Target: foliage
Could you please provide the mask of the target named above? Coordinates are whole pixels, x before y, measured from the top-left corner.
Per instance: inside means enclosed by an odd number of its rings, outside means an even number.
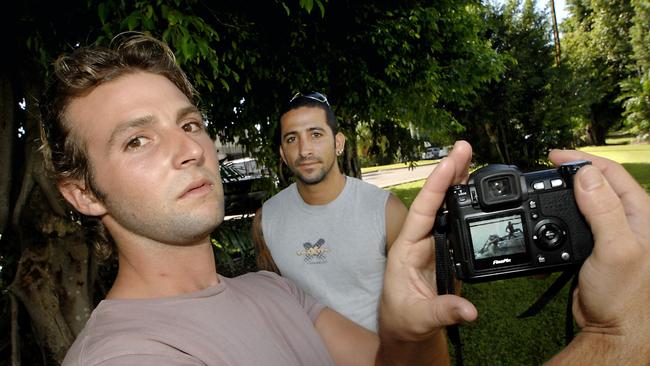
[[[634,9],[633,25],[630,31],[632,50],[632,57],[635,59],[636,63],[630,66],[632,70],[631,76],[620,83],[622,93],[615,101],[622,102],[625,109],[626,123],[630,130],[640,135],[650,133],[650,4],[646,1],[634,0],[631,2]]]
[[[498,79],[482,87],[469,106],[457,106],[455,113],[466,129],[461,136],[471,141],[475,147],[476,159],[480,162],[516,164],[524,168],[537,166],[549,147],[565,146],[571,143],[570,99],[563,79],[567,71],[562,67],[554,64],[553,47],[550,41],[549,25],[544,14],[534,10],[534,1],[524,1],[523,5],[518,1],[512,0],[501,8],[493,7],[484,13],[484,20],[487,25],[486,36],[504,64]]]
[[[450,111],[450,105],[464,105],[469,96],[473,96],[480,85],[494,78],[499,70],[499,60],[487,41],[480,38],[482,23],[480,17],[481,7],[470,2],[452,3],[443,2],[434,7],[425,7],[408,10],[394,10],[389,13],[391,17],[379,20],[379,26],[371,35],[372,46],[378,49],[379,59],[386,59],[388,66],[385,70],[384,84],[372,91],[367,114],[355,115],[369,133],[368,138],[359,139],[360,151],[367,153],[374,163],[383,163],[393,159],[405,161],[418,156],[424,140],[444,145],[451,142],[451,134],[461,131],[463,127]],[[358,102],[352,100],[353,105],[346,107],[352,109]]]
[[[605,135],[611,129],[620,127],[623,107],[619,98],[621,91],[620,83],[630,76],[630,67],[633,63],[631,45],[629,41],[634,11],[629,0],[606,1],[594,0],[568,0],[568,4],[572,15],[563,25],[564,36],[563,41],[565,61],[573,71],[572,80],[575,90],[574,95],[581,108],[580,118],[591,143],[601,145],[605,143]]]
[[[279,108],[294,91],[320,90],[327,94],[338,116],[341,129],[347,136],[347,146],[342,163],[344,170],[351,175],[359,175],[355,133],[357,125],[364,123],[374,132],[383,128],[385,140],[391,140],[390,150],[382,152],[388,159],[413,156],[412,136],[403,133],[413,125],[429,131],[440,130],[440,136],[455,123],[443,105],[449,101],[462,99],[493,73],[492,52],[484,41],[480,40],[476,31],[480,24],[474,10],[478,6],[472,2],[441,2],[434,6],[422,1],[410,1],[397,4],[339,1],[325,4],[325,18],[302,12],[280,27],[270,16],[255,19],[256,26],[267,31],[260,34],[261,68],[256,71],[263,75],[250,91],[240,95],[236,119],[243,122],[240,126],[250,126],[250,121],[257,121],[259,129],[247,128],[244,143],[259,150],[262,158],[277,157],[277,148],[274,144]],[[276,160],[266,161],[267,166],[280,167]],[[278,175],[282,181],[286,182],[285,174],[279,170]]]
[[[252,234],[251,230],[252,218],[248,217],[228,220],[223,222],[212,235],[211,240],[215,250],[215,255],[218,267],[218,272],[227,277],[233,277],[248,272],[256,270],[255,257],[255,253],[252,241]]]

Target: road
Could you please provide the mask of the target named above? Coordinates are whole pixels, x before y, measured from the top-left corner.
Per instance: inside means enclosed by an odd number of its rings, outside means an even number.
[[[381,188],[383,188],[400,184],[419,180],[427,178],[429,174],[433,171],[437,164],[433,164],[416,167],[410,171],[408,168],[392,169],[368,173],[362,175],[364,181],[368,182]]]

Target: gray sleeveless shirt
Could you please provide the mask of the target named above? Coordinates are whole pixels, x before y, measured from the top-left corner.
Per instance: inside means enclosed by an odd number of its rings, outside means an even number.
[[[345,187],[335,200],[325,205],[307,205],[299,194],[295,183],[265,202],[262,211],[262,228],[265,241],[276,264],[283,275],[298,284],[301,288],[321,302],[370,330],[377,332],[377,308],[382,287],[386,260],[385,210],[389,192],[352,177],[346,177]]]

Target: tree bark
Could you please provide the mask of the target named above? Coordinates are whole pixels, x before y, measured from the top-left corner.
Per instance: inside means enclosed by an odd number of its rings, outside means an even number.
[[[13,143],[14,137],[17,132],[14,123],[14,98],[11,83],[7,76],[4,73],[0,75],[0,171],[0,236],[5,233],[8,225],[11,209],[11,202],[10,198],[12,177],[13,160],[12,156],[13,150]]]
[[[11,211],[12,216],[10,230],[6,243],[20,255],[14,279],[8,289],[11,296],[19,300],[27,311],[37,340],[47,359],[60,363],[77,335],[81,331],[93,308],[92,290],[95,267],[91,262],[91,253],[80,228],[67,218],[63,201],[55,185],[48,178],[44,168],[42,155],[39,150],[39,115],[36,101],[41,89],[39,79],[27,72],[20,75],[23,96],[27,102],[27,114],[23,125],[26,131],[22,182],[18,196]],[[19,351],[19,338],[15,337],[11,348]],[[20,353],[12,355],[13,363],[20,364]]]
[[[50,235],[43,245],[37,245],[23,251],[13,283],[9,287],[9,291],[17,297],[28,311],[40,344],[50,351],[53,359],[60,363],[77,335],[83,327],[93,308],[90,296],[90,284],[88,280],[89,258],[89,250],[79,229],[67,220],[51,215],[42,224],[42,232]]]
[[[18,302],[15,295],[9,291],[8,295],[10,299],[11,325],[11,333],[10,337],[11,347],[11,366],[18,366],[21,364],[20,349],[20,341],[18,319]]]

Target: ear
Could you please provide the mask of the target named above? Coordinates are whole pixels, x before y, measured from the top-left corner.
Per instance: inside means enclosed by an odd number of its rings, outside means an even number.
[[[345,144],[345,136],[343,133],[339,132],[335,135],[335,150],[337,153],[337,155],[344,150]]]
[[[88,216],[100,216],[106,213],[106,209],[103,203],[92,193],[90,189],[86,189],[85,182],[77,179],[68,179],[59,183],[58,186],[59,190],[63,196],[78,212]]]
[[[283,162],[287,165],[288,165],[286,160],[282,146],[280,146],[279,149],[280,155]]]

